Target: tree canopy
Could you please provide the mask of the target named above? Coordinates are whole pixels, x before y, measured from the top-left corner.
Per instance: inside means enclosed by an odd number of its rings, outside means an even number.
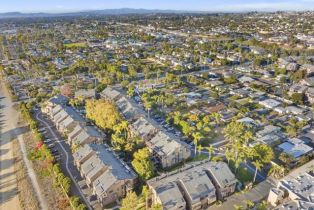
[[[152,177],[154,173],[153,166],[153,164],[151,160],[151,156],[149,151],[147,148],[143,148],[134,153],[134,158],[132,162],[132,166],[133,166],[135,170],[140,176],[141,177],[146,180]]]
[[[114,125],[116,125],[121,119],[121,118],[117,109],[113,104],[108,101],[104,100],[87,100],[86,103],[86,116],[93,121],[100,127],[104,129],[113,129]]]

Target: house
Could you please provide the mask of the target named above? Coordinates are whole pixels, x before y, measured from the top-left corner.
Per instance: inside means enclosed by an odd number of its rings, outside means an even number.
[[[289,71],[297,71],[299,68],[300,67],[299,64],[292,62],[286,65],[286,70]]]
[[[275,134],[273,133],[269,134],[268,134],[257,139],[258,142],[264,144],[266,144],[272,147],[277,145],[281,143],[285,136],[284,135],[280,135],[280,133]]]
[[[305,70],[308,76],[312,76],[314,72],[314,65],[310,64],[303,64],[300,69],[303,70]]]
[[[68,102],[68,98],[65,96],[58,94],[60,95],[57,95],[51,98],[47,101],[45,103],[42,109],[42,112],[48,114],[50,114],[52,112],[53,108],[54,108],[58,105],[66,105]]]
[[[256,127],[258,125],[256,121],[251,118],[247,117],[243,117],[245,118],[238,119],[237,122],[242,123],[247,126],[252,127]]]
[[[101,143],[103,140],[105,136],[98,131],[97,130],[94,126],[86,126],[79,124],[78,124],[71,133],[68,134],[68,142],[72,145],[82,145],[92,143]]]
[[[130,100],[130,99],[125,96],[123,96],[115,102],[120,112],[126,120],[131,121],[135,119],[144,113],[138,106],[134,104],[134,102]]]
[[[130,123],[130,127],[133,132],[133,135],[141,137],[145,142],[146,145],[155,158],[156,162],[160,164],[164,168],[170,167],[183,161],[187,159],[191,156],[190,146],[185,143],[175,136],[167,132],[153,120],[146,117],[146,113],[130,98],[124,95],[119,92],[119,94],[113,90],[107,88],[106,97],[110,97],[111,99],[115,99],[115,103],[123,117]]]
[[[280,107],[275,107],[274,110],[275,111],[280,114],[284,114],[288,111],[283,107],[279,106]]]
[[[64,106],[62,105],[57,105],[54,107],[47,113],[51,119],[53,119],[55,115],[56,115],[61,111],[63,110]]]
[[[305,94],[307,98],[310,103],[314,103],[314,88],[308,88]]]
[[[75,98],[91,99],[97,98],[96,97],[96,91],[97,90],[93,89],[84,90],[86,89],[81,89],[76,91],[75,92]]]
[[[249,95],[250,91],[244,88],[239,88],[241,89],[234,89],[230,91],[231,94],[236,95],[240,97],[247,97]]]
[[[286,111],[289,113],[291,113],[295,115],[299,115],[303,114],[306,110],[303,109],[303,108],[295,106],[288,106],[287,108],[286,106]]]
[[[276,188],[271,189],[267,199],[269,203],[277,209],[290,209],[294,210],[307,209],[314,209],[314,201],[313,197],[314,187],[314,176],[310,173],[304,173],[294,178],[286,178],[282,180],[278,183]]]
[[[148,181],[147,183],[149,187],[152,192],[153,202],[155,204],[161,204],[165,210],[189,209],[193,210],[204,209],[216,201],[216,190],[209,177],[206,170],[207,166],[211,163],[206,162],[204,163],[199,163],[199,165],[190,165],[183,168],[174,172],[157,177]]]
[[[211,179],[216,189],[217,199],[221,200],[229,196],[235,192],[235,191],[237,180],[234,175],[231,171],[226,163],[222,162],[212,162],[206,168]]]
[[[119,88],[112,87],[108,87],[104,89],[100,94],[101,97],[109,101],[114,102],[118,100],[122,95],[118,89]]]
[[[267,135],[272,134],[277,134],[281,132],[281,128],[277,126],[269,125],[268,125],[264,127],[263,130],[258,131],[256,134],[256,136],[260,138]]]
[[[136,181],[137,175],[122,161],[118,157],[109,147],[105,145],[91,144],[86,144],[73,154],[75,164],[78,168],[81,174],[86,180],[87,185],[92,189],[94,195],[96,195],[98,200],[103,207],[118,200],[124,197],[128,191],[131,191],[134,187]]]
[[[145,141],[147,141],[151,139],[155,136],[158,131],[158,129],[150,122],[145,118],[144,117],[140,117],[131,125],[131,129],[134,133],[135,136],[139,136],[140,137]]]
[[[167,133],[163,131],[160,131],[156,133],[156,134],[153,138],[145,142],[148,148],[152,154],[157,160],[157,161],[163,168],[167,168],[175,165],[191,157],[191,151],[189,145],[188,145],[175,136],[169,133]]]
[[[289,91],[289,95],[291,96],[295,93],[304,94],[306,91],[308,87],[297,83],[295,84],[294,84],[290,87]]]
[[[58,113],[53,116],[53,121],[59,131],[64,133],[72,131],[76,125],[81,124],[86,124],[86,120],[77,113],[73,108],[66,106],[65,105]]]
[[[313,152],[313,148],[305,144],[304,143],[303,141],[297,138],[293,138],[291,139],[287,139],[289,140],[279,145],[278,144],[278,148],[282,150],[283,152],[293,156],[293,157],[297,159],[303,156]]]
[[[273,109],[278,106],[281,105],[281,102],[278,101],[274,99],[265,99],[267,100],[259,101],[259,105],[260,104],[269,109]]]
[[[254,46],[250,46],[250,48],[251,52],[252,52],[256,55],[260,55],[264,53],[265,53],[265,49],[264,49],[260,47]]]
[[[250,83],[254,81],[254,79],[250,77],[246,76],[243,76],[238,79],[239,81],[239,82],[246,84],[244,83]]]
[[[300,81],[300,84],[305,85],[309,87],[313,87],[314,85],[314,77],[312,76],[313,77],[309,77],[304,79]]]

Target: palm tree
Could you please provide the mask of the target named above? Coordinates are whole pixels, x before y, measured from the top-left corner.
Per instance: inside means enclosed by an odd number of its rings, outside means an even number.
[[[280,166],[276,164],[272,164],[272,165],[268,173],[268,175],[270,175],[277,179],[278,179],[282,178],[285,174],[285,168]]]
[[[200,145],[197,146],[197,149],[200,153],[200,155],[204,147],[200,144]]]
[[[242,140],[243,138],[243,143],[246,145],[249,141],[249,140],[253,138],[253,135],[251,131],[246,131],[243,135]]]
[[[161,104],[162,110],[164,108],[164,104],[165,96],[162,94],[160,94],[156,96],[156,101],[160,106]]]
[[[252,209],[254,206],[255,205],[254,202],[253,202],[250,200],[245,200],[245,201],[247,208],[245,209]]]
[[[241,123],[235,122],[237,121],[233,121],[227,125],[223,130],[225,138],[231,142],[231,143],[239,141],[243,135],[244,130],[244,125]]]
[[[195,157],[197,154],[197,145],[199,141],[202,137],[202,135],[198,132],[192,134],[195,147]]]
[[[211,117],[214,118],[216,125],[219,125],[221,118],[221,114],[216,112],[212,112],[214,113],[211,113]]]
[[[129,131],[130,131],[129,128],[128,121],[124,120],[122,121],[118,124],[113,127],[113,131],[114,130],[116,134],[120,134],[122,133],[124,134],[124,138],[127,139]]]
[[[152,102],[149,101],[145,102],[144,100],[144,106],[147,111],[148,115],[148,118],[150,118],[150,111],[152,107]]]
[[[228,162],[228,166],[230,162],[230,160],[234,160],[234,156],[233,152],[229,149],[227,149],[225,153],[226,158]]]
[[[256,160],[251,163],[255,166],[255,171],[253,181],[253,183],[255,183],[257,174],[257,171],[261,169],[263,165],[260,161]]]
[[[244,207],[239,205],[234,205],[234,209],[237,210],[244,210]]]
[[[210,159],[212,159],[214,154],[215,149],[211,144],[208,148],[207,146],[208,153],[210,154]]]

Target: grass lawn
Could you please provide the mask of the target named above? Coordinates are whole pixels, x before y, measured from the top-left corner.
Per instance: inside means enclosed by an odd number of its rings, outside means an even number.
[[[236,174],[235,174],[237,179],[242,183],[253,181],[254,175],[250,173],[247,169],[248,168],[241,167],[241,165],[238,169]],[[234,162],[232,161],[230,161],[229,166],[233,173],[235,173],[235,169]]]
[[[83,42],[76,42],[78,43],[74,43],[64,44],[64,47],[69,48],[86,48],[87,46],[87,44]]]

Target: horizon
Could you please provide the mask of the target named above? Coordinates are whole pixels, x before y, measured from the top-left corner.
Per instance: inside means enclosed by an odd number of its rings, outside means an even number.
[[[13,12],[28,13],[56,13],[79,12],[99,10],[117,10],[121,9],[166,10],[194,12],[247,12],[254,11],[263,12],[286,11],[307,11],[314,10],[314,0],[278,0],[274,1],[268,0],[258,0],[253,2],[249,0],[227,0],[222,2],[218,0],[213,0],[209,1],[203,0],[196,0],[192,1],[188,0],[183,0],[179,2],[175,2],[174,0],[161,0],[157,2],[154,2],[146,0],[119,0],[115,2],[111,2],[98,0],[91,0],[87,2],[83,0],[68,0],[65,2],[61,0],[56,0],[52,2],[42,2],[39,0],[30,0],[26,2],[22,0],[12,0],[9,2],[3,3],[0,9],[0,13],[9,13]]]

